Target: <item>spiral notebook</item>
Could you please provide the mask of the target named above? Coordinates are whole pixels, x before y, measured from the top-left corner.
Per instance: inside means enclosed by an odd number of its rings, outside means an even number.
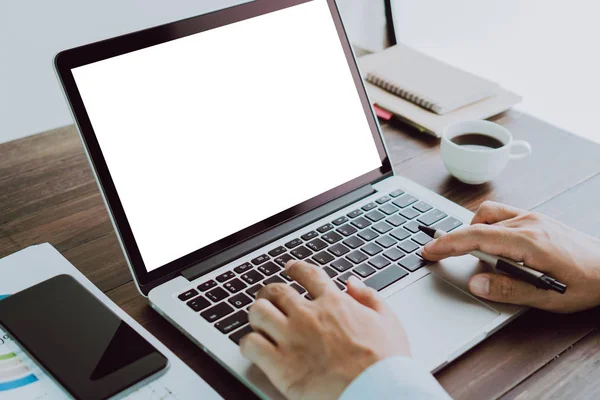
[[[373,69],[367,73],[365,79],[371,84],[423,108],[442,115],[487,98],[495,94],[498,87],[498,84],[444,63],[402,44],[398,44],[374,55]]]

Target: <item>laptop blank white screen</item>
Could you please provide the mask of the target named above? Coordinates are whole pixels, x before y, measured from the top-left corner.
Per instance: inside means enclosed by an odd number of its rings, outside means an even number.
[[[317,0],[73,69],[73,74],[147,270],[153,270],[381,166],[381,162],[326,1]]]

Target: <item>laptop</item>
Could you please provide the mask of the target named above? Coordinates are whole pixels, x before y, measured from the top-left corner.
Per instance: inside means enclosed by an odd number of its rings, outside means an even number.
[[[334,0],[259,0],[238,6],[64,51],[58,54],[54,63],[137,288],[151,306],[263,399],[280,396],[263,374],[240,355],[238,341],[250,331],[247,312],[261,286],[276,282],[289,284],[311,301],[305,290],[286,275],[282,266],[290,259],[302,259],[323,269],[343,292],[347,278],[353,274],[380,292],[405,325],[415,359],[431,371],[440,369],[524,311],[519,307],[485,302],[468,294],[468,277],[486,268],[469,255],[430,265],[420,257],[420,249],[430,239],[416,229],[421,224],[451,231],[469,223],[472,213],[414,182],[395,174]]]

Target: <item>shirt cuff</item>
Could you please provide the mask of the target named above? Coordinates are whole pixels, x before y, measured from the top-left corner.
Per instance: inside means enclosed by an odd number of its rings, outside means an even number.
[[[446,400],[451,399],[433,376],[409,357],[397,356],[384,359],[374,364],[361,373],[345,390],[340,397],[340,400],[379,399],[383,400],[400,398],[399,397],[421,400],[441,399]]]

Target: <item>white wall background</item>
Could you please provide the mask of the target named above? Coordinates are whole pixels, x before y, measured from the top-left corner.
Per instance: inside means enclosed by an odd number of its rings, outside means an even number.
[[[452,64],[493,80],[523,95],[525,99],[517,108],[577,134],[600,143],[600,128],[597,117],[600,100],[600,2],[589,0],[423,0],[417,1],[396,0],[396,24],[399,40],[422,51]]]
[[[600,142],[600,129],[596,126],[595,110],[600,104],[600,24],[596,21],[600,13],[600,2],[589,0],[418,0],[394,0],[397,33],[400,41],[448,62],[494,80],[524,96],[524,101],[518,108],[582,136]],[[59,50],[232,5],[244,0],[114,0],[92,1],[64,0],[0,0],[0,143],[67,124],[72,121],[52,68],[52,58]],[[354,41],[362,47],[377,50],[383,45],[383,29],[382,0],[338,0]]]

